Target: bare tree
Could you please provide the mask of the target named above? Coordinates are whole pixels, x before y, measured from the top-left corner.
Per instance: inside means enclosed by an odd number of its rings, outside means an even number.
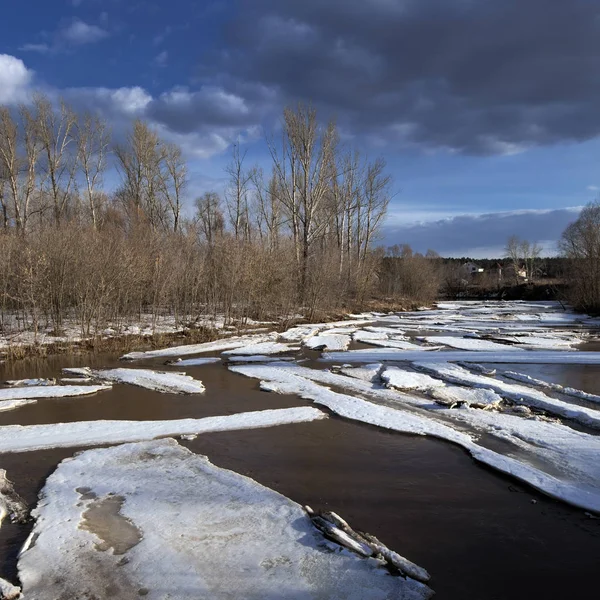
[[[250,236],[250,227],[249,204],[248,199],[249,187],[253,174],[253,170],[248,171],[244,169],[244,163],[246,152],[241,153],[239,143],[233,145],[231,162],[227,166],[225,170],[229,178],[229,184],[226,190],[225,195],[226,204],[230,222],[233,228],[235,239],[238,239],[243,236],[247,241]]]
[[[326,198],[335,175],[335,157],[337,141],[337,133],[333,121],[324,129],[319,128],[315,109],[300,104],[295,111],[287,107],[284,111],[284,136],[282,153],[278,153],[273,144],[269,144],[278,181],[277,189],[281,195],[280,200],[290,218],[300,276],[299,287],[299,298],[304,298],[306,289],[309,259],[313,245],[326,228],[327,222],[319,219]]]
[[[99,117],[88,113],[84,115],[77,124],[77,142],[79,166],[85,181],[85,194],[90,212],[93,228],[97,228],[97,223],[99,204],[99,199],[103,197],[98,188],[102,185],[102,177],[107,165],[107,155],[109,151],[110,133],[105,121]]]
[[[74,131],[78,117],[63,100],[60,104],[60,111],[56,112],[48,98],[41,94],[34,97],[34,105],[36,112],[36,120],[37,130],[44,158],[43,167],[45,171],[48,190],[52,203],[55,222],[59,224],[63,218],[75,179],[76,165],[76,152],[70,152],[70,147],[74,142]]]
[[[220,206],[220,200],[218,195],[213,192],[206,192],[204,195],[196,199],[196,220],[209,246],[212,246],[217,236],[223,233],[224,227],[224,218]]]
[[[177,232],[180,226],[180,222],[182,201],[182,197],[187,181],[187,166],[182,154],[181,148],[175,144],[164,144],[162,147],[162,162],[163,166],[161,171],[160,186],[168,208],[172,216],[173,231]]]
[[[562,234],[560,245],[563,255],[571,260],[570,271],[568,275],[571,285],[571,294],[573,303],[579,308],[596,313],[600,310],[600,202],[596,201],[586,206],[581,212],[579,218],[568,226]]]

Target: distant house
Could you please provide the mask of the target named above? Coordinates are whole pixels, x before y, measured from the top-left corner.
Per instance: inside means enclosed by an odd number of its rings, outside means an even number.
[[[512,263],[505,267],[504,272],[506,278],[511,278],[525,282],[529,281],[528,280],[527,273],[525,266],[521,265],[516,266]]]
[[[477,274],[480,274],[484,272],[484,269],[478,265],[472,262],[468,262],[464,264],[463,263],[462,270],[467,274],[473,276]]]

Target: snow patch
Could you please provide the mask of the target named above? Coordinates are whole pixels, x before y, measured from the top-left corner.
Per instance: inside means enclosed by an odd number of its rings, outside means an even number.
[[[197,598],[263,600],[267,598],[344,598],[348,600],[381,600],[385,598],[426,599],[433,594],[427,586],[410,579],[388,576],[374,560],[365,560],[345,550],[332,552],[298,504],[248,478],[212,465],[206,457],[194,454],[170,439],[88,451],[62,462],[45,484],[42,500],[34,511],[36,542],[18,560],[24,595],[37,600],[53,600],[58,597],[131,598],[141,595],[153,600],[168,596],[181,600]],[[118,510],[104,528],[82,527],[91,504],[118,498]],[[126,521],[133,530],[142,533],[141,539],[132,539],[123,555],[99,550],[122,536],[118,524]]]

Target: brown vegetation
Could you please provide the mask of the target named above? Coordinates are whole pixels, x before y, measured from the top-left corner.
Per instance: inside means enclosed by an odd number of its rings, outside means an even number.
[[[300,313],[306,317],[358,307],[382,293],[397,302],[409,296],[425,302],[435,295],[433,279],[422,260],[405,257],[391,269],[382,252],[372,250],[389,201],[389,181],[383,160],[364,161],[357,152],[341,148],[334,123],[320,127],[314,110],[304,106],[284,111],[282,141],[268,141],[273,161],[270,175],[245,165],[245,156],[236,144],[227,173],[229,181],[224,200],[214,191],[195,199],[195,214],[187,219],[182,212],[187,190],[187,165],[179,147],[164,140],[146,124],[137,120],[123,142],[112,145],[108,126],[98,115],[78,115],[63,103],[57,108],[41,95],[15,112],[0,106],[0,329],[4,331],[49,329],[60,335],[67,321],[77,323],[82,337],[92,337],[109,325],[114,329],[142,314],[151,314],[154,322],[163,314],[175,315],[177,322],[192,322],[200,315],[223,315],[226,322],[268,318],[285,321]],[[121,175],[121,186],[110,194],[104,187],[104,173],[114,165]]]

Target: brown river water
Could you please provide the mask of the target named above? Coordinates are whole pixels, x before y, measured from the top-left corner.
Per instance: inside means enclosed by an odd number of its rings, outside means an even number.
[[[505,600],[587,598],[598,597],[597,571],[600,564],[600,520],[589,519],[583,512],[541,495],[530,488],[473,461],[465,451],[446,442],[387,431],[332,416],[327,420],[261,429],[204,434],[192,441],[180,442],[193,451],[207,455],[214,464],[242,473],[302,504],[335,510],[357,528],[373,533],[393,549],[428,569],[438,598],[448,600]],[[229,372],[220,364],[184,368],[187,373],[205,382],[206,394],[195,396],[163,394],[125,385],[115,385],[113,390],[87,397],[64,399],[42,399],[36,404],[0,414],[0,425],[48,423],[101,419],[155,420],[222,415],[240,412],[311,404],[297,397],[261,392],[256,381]],[[0,464],[30,507],[34,506],[45,479],[62,459],[72,456],[78,448],[1,455]],[[23,361],[10,365],[0,365],[0,379],[59,376],[62,366],[122,367],[115,356],[89,354]],[[600,394],[599,367],[570,365],[519,365],[519,371]],[[17,583],[16,555],[33,524],[13,525],[6,521],[0,530],[1,576]],[[157,361],[130,365],[169,369]]]

